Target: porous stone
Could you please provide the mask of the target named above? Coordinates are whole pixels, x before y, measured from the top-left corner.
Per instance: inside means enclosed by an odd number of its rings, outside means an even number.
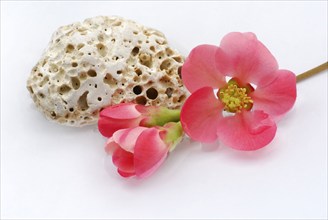
[[[180,108],[186,97],[186,91],[181,82],[180,71],[184,59],[179,53],[168,46],[165,36],[157,30],[145,27],[133,21],[117,17],[98,16],[84,21],[61,27],[54,33],[49,44],[38,63],[32,70],[27,82],[27,87],[36,105],[45,115],[49,119],[65,125],[78,126],[96,123],[101,109],[107,106],[125,102],[132,102],[145,105],[165,106],[172,109]]]

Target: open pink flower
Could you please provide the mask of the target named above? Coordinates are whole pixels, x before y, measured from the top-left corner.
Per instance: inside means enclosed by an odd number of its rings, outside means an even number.
[[[211,45],[202,45],[193,49],[182,68],[182,78],[185,85],[192,94],[186,101],[182,109],[181,120],[184,130],[191,138],[203,142],[212,142],[218,139],[230,147],[240,150],[255,150],[265,146],[272,141],[276,132],[276,125],[275,121],[292,108],[296,98],[296,77],[291,71],[278,69],[278,65],[274,57],[263,44],[259,41],[253,33],[238,33],[234,32],[227,35],[223,38],[219,47]]]
[[[180,117],[180,112],[177,110],[172,110],[162,107],[150,106],[146,106],[130,103],[124,103],[108,107],[101,111],[98,122],[98,128],[101,134],[106,137],[111,137],[115,131],[126,128],[134,127],[139,126],[143,126],[150,127],[155,125],[159,125],[161,126],[168,122],[173,121],[179,121]]]
[[[142,127],[138,127],[123,129],[116,131],[111,138],[108,139],[105,149],[108,154],[112,154],[112,159],[114,164],[117,168],[119,174],[124,177],[137,176],[135,177],[143,178],[152,174],[163,162],[169,153],[175,146],[180,138],[181,140],[182,130],[180,123],[169,123],[164,127],[154,127],[150,128]]]

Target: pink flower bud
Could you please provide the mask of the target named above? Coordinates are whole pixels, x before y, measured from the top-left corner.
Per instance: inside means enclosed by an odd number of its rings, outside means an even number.
[[[154,127],[150,128],[142,127],[138,127],[122,129],[115,132],[112,137],[108,139],[105,149],[108,154],[112,154],[112,159],[114,164],[117,168],[119,174],[124,177],[137,176],[135,177],[142,178],[147,177],[156,171],[158,168],[164,161],[168,155],[169,151],[174,148],[177,143],[181,140],[182,134],[182,128],[180,123],[169,123],[168,126],[162,127]]]
[[[138,126],[142,126],[149,127],[158,125],[161,126],[169,122],[175,122],[179,121],[180,117],[180,110],[171,110],[163,107],[151,106],[146,106],[130,103],[123,103],[117,105],[108,107],[101,111],[98,122],[98,128],[101,134],[106,137],[111,137],[115,131],[117,131],[121,129],[134,127]]]

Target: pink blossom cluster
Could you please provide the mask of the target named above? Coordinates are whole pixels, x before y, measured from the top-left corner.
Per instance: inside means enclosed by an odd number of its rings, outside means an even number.
[[[269,144],[274,138],[277,129],[276,122],[293,107],[296,99],[296,76],[291,71],[279,69],[276,59],[270,52],[257,38],[254,33],[242,33],[234,32],[226,35],[222,40],[220,46],[208,45],[199,45],[191,51],[182,68],[182,81],[191,94],[185,102],[181,110],[181,116],[179,110],[171,110],[160,107],[144,106],[133,104],[122,104],[106,108],[100,113],[99,130],[104,136],[109,137],[106,146],[106,152],[112,155],[113,162],[118,168],[119,174],[124,177],[134,176],[141,177],[149,176],[162,164],[169,152],[173,150],[183,135],[183,131],[193,140],[210,143],[218,140],[235,149],[244,151],[257,150]]]

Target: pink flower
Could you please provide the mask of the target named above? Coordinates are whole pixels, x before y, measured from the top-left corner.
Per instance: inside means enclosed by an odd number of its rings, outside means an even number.
[[[240,150],[255,150],[263,147],[271,142],[276,132],[276,125],[275,121],[292,108],[296,98],[296,79],[294,74],[287,70],[280,70],[274,57],[263,44],[259,41],[253,33],[230,33],[222,39],[220,47],[209,45],[202,45],[193,49],[182,68],[182,78],[185,85],[192,94],[186,101],[181,111],[181,122],[186,133],[193,139],[203,142],[212,142],[218,139],[228,146]]]
[[[112,154],[112,159],[114,164],[117,168],[119,174],[124,177],[137,176],[135,177],[142,178],[147,177],[157,170],[159,166],[163,163],[169,152],[173,150],[176,145],[180,140],[182,135],[182,129],[180,123],[169,123],[163,127],[154,127],[150,128],[142,127],[138,127],[123,129],[116,131],[111,138],[108,139],[105,149],[108,154]]]
[[[134,127],[139,126],[143,126],[150,127],[155,125],[159,125],[161,126],[168,122],[176,122],[180,120],[180,110],[172,110],[164,108],[165,107],[147,106],[139,105],[131,103],[123,103],[117,105],[108,107],[101,111],[98,122],[98,128],[101,134],[106,137],[111,137],[115,131],[126,128]]]

